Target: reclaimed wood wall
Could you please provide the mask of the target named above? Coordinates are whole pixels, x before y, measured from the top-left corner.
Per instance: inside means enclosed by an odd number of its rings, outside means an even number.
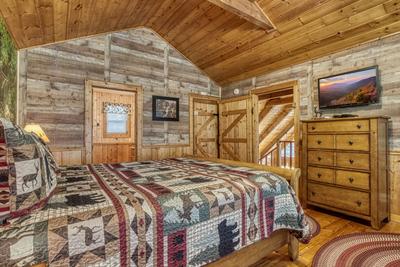
[[[313,113],[313,106],[317,104],[318,99],[316,81],[318,78],[360,68],[367,66],[378,65],[380,74],[381,92],[381,98],[379,104],[354,108],[344,108],[331,110],[323,114],[328,115],[339,113],[353,113],[361,116],[376,115],[384,115],[392,117],[389,126],[389,154],[390,168],[389,172],[391,181],[392,214],[400,221],[400,123],[400,33],[380,40],[360,45],[351,49],[315,60],[249,79],[230,84],[222,88],[222,98],[229,98],[233,96],[233,91],[236,87],[240,90],[240,94],[247,94],[250,89],[267,86],[288,81],[297,80],[299,84],[301,119],[311,118]]]
[[[63,147],[68,147],[69,154],[74,146],[76,151],[84,151],[84,88],[85,80],[97,80],[136,85],[142,87],[144,91],[143,129],[143,146],[147,149],[144,153],[148,159],[153,145],[162,145],[174,144],[178,147],[189,145],[189,130],[188,93],[201,93],[215,95],[219,95],[219,87],[208,77],[177,51],[152,31],[144,28],[126,31],[73,40],[41,47],[22,50],[19,53],[20,72],[18,122],[22,124],[33,122],[41,125],[51,140],[51,145],[56,146],[58,150]],[[180,98],[180,122],[160,122],[152,121],[152,95],[166,95]],[[175,153],[162,151],[161,156],[165,154],[171,155]],[[160,151],[160,147],[156,146],[153,151]],[[179,147],[177,154],[181,155]]]

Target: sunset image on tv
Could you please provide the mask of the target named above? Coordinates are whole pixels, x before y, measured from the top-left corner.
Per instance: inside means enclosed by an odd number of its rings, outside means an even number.
[[[359,105],[378,102],[377,77],[377,68],[371,68],[363,70],[320,79],[319,82],[319,99],[321,108],[338,106]]]

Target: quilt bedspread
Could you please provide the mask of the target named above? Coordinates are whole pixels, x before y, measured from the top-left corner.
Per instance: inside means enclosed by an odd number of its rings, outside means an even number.
[[[281,229],[289,229],[303,242],[308,242],[310,235],[303,211],[287,181],[275,174],[242,167],[234,167],[212,162],[181,158],[175,158],[158,161],[92,165],[61,168],[61,176],[54,194],[44,209],[24,218],[20,218],[10,226],[0,228],[0,266],[24,266],[44,262],[52,266],[200,266],[218,259],[234,251],[270,236],[272,232]]]

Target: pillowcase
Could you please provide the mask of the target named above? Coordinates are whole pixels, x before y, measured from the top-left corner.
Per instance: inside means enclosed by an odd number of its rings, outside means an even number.
[[[60,173],[55,160],[47,145],[35,134],[26,132],[18,126],[5,119],[0,119],[0,224],[5,224],[8,220],[20,217],[29,214],[33,211],[43,207],[51,196],[57,184],[57,178]]]

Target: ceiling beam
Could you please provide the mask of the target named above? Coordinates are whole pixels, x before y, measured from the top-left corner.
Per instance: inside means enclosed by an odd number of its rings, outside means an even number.
[[[294,120],[289,120],[285,126],[280,133],[263,148],[261,149],[260,158],[263,158],[267,153],[273,146],[275,144],[294,126]]]
[[[291,105],[286,105],[272,120],[262,131],[259,138],[260,142],[259,140],[260,143],[267,137],[269,133],[273,131],[286,116],[290,113],[293,108],[292,109]]]
[[[254,24],[268,31],[275,29],[274,25],[272,23],[268,17],[264,12],[257,2],[248,0],[207,0],[211,3],[214,4],[227,11],[233,13]]]

